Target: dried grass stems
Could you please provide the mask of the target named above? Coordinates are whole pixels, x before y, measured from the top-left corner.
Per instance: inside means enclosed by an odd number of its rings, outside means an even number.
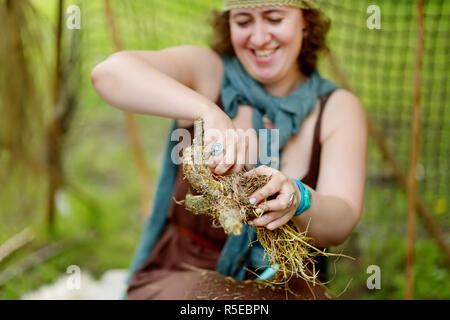
[[[266,184],[269,180],[269,176],[253,176],[249,178],[244,177],[243,172],[235,173],[225,176],[214,176],[205,162],[204,150],[202,142],[203,132],[203,124],[201,119],[195,121],[195,136],[193,145],[185,149],[183,155],[183,169],[185,177],[200,195],[187,194],[185,200],[178,203],[184,203],[186,209],[196,214],[206,214],[210,216],[223,228],[226,233],[241,234],[243,224],[263,214],[262,210],[255,205],[250,204],[248,200],[251,194]],[[277,284],[287,283],[293,277],[298,277],[314,284],[319,283],[317,279],[318,271],[315,270],[316,257],[320,255],[328,257],[333,256],[345,256],[340,254],[332,254],[318,249],[312,245],[313,239],[307,236],[307,232],[300,232],[294,223],[290,222],[275,230],[269,230],[263,227],[256,228],[257,239],[261,244],[271,265],[278,265],[278,271],[272,283]]]

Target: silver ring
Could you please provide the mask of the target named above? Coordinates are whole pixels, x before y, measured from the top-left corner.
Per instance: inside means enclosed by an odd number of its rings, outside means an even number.
[[[294,192],[290,194],[286,193],[281,193],[281,194],[286,195],[290,196],[289,197],[288,205],[287,208],[290,208],[292,205],[295,199],[295,192]]]
[[[292,205],[295,198],[295,193],[292,193],[290,196],[288,204],[288,208],[290,208]]]
[[[223,146],[220,142],[216,142],[214,143],[213,143],[211,148],[212,150],[210,154],[213,156],[215,156],[220,155],[223,151]]]

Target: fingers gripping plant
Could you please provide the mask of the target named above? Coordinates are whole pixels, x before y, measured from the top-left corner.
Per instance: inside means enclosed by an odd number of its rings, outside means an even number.
[[[226,233],[241,234],[243,224],[263,214],[262,210],[248,202],[249,196],[268,182],[269,176],[255,175],[249,178],[244,177],[243,172],[217,177],[213,175],[205,160],[203,141],[203,120],[199,119],[194,122],[194,137],[193,144],[185,149],[183,153],[183,166],[184,176],[200,195],[187,194],[184,203],[186,209],[196,214],[207,214],[220,224]],[[277,265],[279,270],[277,274],[279,279],[286,280],[295,275],[305,280],[315,282],[317,275],[314,266],[315,262],[314,257],[318,255],[332,256],[332,254],[316,249],[311,243],[313,239],[306,236],[306,232],[300,232],[294,223],[291,221],[275,230],[269,230],[260,226],[256,230],[258,240],[261,244],[272,265]]]
[[[253,177],[249,179],[243,177],[242,173],[236,173],[221,177],[214,177],[210,169],[206,164],[204,155],[203,138],[203,124],[202,120],[196,120],[194,127],[194,138],[193,145],[186,148],[183,154],[183,167],[184,175],[191,185],[200,195],[194,195],[187,193],[184,206],[195,214],[208,214],[218,221],[226,233],[241,234],[242,226],[247,221],[256,217],[257,208],[249,204],[246,197],[251,194],[266,183],[265,177]]]

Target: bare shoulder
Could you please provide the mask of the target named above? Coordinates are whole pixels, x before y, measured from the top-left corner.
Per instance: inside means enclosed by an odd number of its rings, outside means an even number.
[[[192,66],[194,68],[193,72],[194,89],[200,93],[215,101],[220,92],[224,70],[222,59],[216,52],[208,48],[193,46],[184,46]]]
[[[124,53],[133,55],[137,57],[144,58],[151,58],[157,55],[164,59],[176,63],[180,63],[199,62],[201,63],[195,66],[199,66],[205,64],[209,66],[214,66],[220,68],[222,63],[219,55],[211,49],[199,46],[189,45],[182,45],[178,46],[168,47],[164,49],[155,51],[147,50],[132,50],[119,52],[119,54]]]
[[[330,97],[324,112],[322,121],[324,129],[323,128],[321,140],[325,141],[332,135],[338,131],[350,131],[363,134],[367,131],[367,122],[365,110],[359,98],[353,93],[344,89],[337,89]]]
[[[168,48],[161,50],[164,54],[172,57],[176,60],[181,62],[181,61],[186,63],[193,62],[195,67],[202,69],[208,68],[212,68],[217,69],[223,68],[221,59],[219,55],[214,51],[212,49],[199,46],[189,45],[182,45]]]
[[[183,45],[171,47],[156,51],[145,50],[125,51],[119,54],[130,55],[140,59],[189,87],[201,93],[210,95],[211,88],[218,87],[221,83],[223,72],[223,64],[219,55],[211,49],[203,47],[190,45]]]

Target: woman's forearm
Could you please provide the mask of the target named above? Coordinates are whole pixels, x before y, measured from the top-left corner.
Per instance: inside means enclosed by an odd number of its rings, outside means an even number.
[[[220,112],[220,110],[215,104],[205,97],[162,72],[135,57],[129,55],[123,54],[115,54],[95,67],[91,74],[93,86],[96,91],[104,101],[113,106],[128,112],[152,115],[170,118],[180,120],[194,120],[199,117],[203,117],[210,112]]]
[[[315,239],[314,244],[320,247],[326,247],[341,244],[349,235],[359,220],[359,214],[357,214],[356,209],[351,207],[348,203],[339,197],[320,194],[311,188],[307,188],[311,191],[312,197],[311,207],[303,213],[293,219],[302,232],[308,230],[308,235]]]

